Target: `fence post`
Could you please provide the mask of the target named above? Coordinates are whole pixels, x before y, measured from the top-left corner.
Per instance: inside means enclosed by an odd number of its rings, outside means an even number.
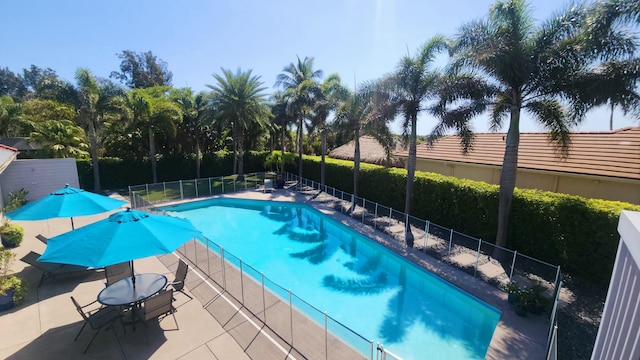
[[[363,197],[362,205],[363,209],[362,216],[362,221],[363,225],[365,221],[365,213],[367,212],[366,207],[366,203],[364,198]]]
[[[477,239],[479,240],[477,253],[476,264],[475,263],[474,278],[475,278],[477,273],[479,260],[481,249],[481,245],[482,241],[481,239]]]
[[[226,283],[226,272],[225,268],[224,251],[223,247],[221,245],[220,249],[220,253],[221,265],[223,281],[223,287],[226,291],[227,288]]]
[[[166,189],[166,182],[163,181],[163,192],[165,202],[167,200]]]
[[[243,272],[243,262],[241,258],[240,257],[239,262],[240,277],[241,287],[241,294],[242,304],[246,303],[245,302],[244,297],[244,286],[243,277],[244,279]]]
[[[195,191],[195,196],[196,198],[200,197],[197,195],[199,195],[198,190],[198,183],[197,179],[194,179]]]
[[[426,220],[425,225],[425,234],[424,241],[425,239],[424,246],[424,253],[428,252],[427,251],[428,240],[429,232],[430,221],[428,220]]]
[[[180,196],[182,201],[184,198],[183,185],[182,180],[179,180],[180,192]]]
[[[450,229],[450,236],[448,250],[447,256],[449,256],[451,251],[452,243],[453,234],[454,230],[452,229]]]
[[[208,180],[209,196],[213,195],[212,194],[211,179],[211,177],[209,177]]]
[[[324,315],[324,321],[325,339],[325,359],[328,359],[328,334],[327,317],[327,313],[325,310]]]
[[[149,198],[149,190],[148,183],[145,184],[145,185],[147,197],[147,201],[149,201],[150,203]]]
[[[264,277],[264,273],[261,273],[262,294],[263,302],[263,320],[265,324],[267,323],[266,314],[266,305],[265,292]]]
[[[224,176],[220,177],[221,179],[222,194],[224,194]]]
[[[134,194],[131,189],[131,186],[128,186],[128,188],[130,199],[130,203],[131,203],[133,208],[135,209],[136,208],[135,205]]]
[[[512,281],[513,273],[515,266],[515,264],[517,256],[517,250],[514,250],[514,254],[511,268],[509,277],[509,281]]]
[[[378,204],[376,201],[375,207],[374,222],[373,220],[374,226],[374,230],[376,230],[377,220],[376,222],[378,215]]]
[[[289,298],[290,312],[290,325],[291,339],[291,343],[292,347],[294,345],[293,328],[293,318],[292,299],[292,294],[291,289],[288,290],[289,294]]]

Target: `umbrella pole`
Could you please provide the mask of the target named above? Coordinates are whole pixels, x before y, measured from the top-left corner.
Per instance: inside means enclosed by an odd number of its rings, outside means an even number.
[[[73,217],[70,217],[71,222],[72,230],[75,230],[73,219]]]
[[[132,283],[134,290],[135,288],[135,275],[133,265],[133,261],[130,261],[131,274],[132,278]]]

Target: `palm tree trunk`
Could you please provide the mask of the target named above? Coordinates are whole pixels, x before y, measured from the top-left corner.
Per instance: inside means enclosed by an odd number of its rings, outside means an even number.
[[[303,176],[302,166],[303,144],[303,128],[302,130],[303,122],[303,117],[300,117],[299,126],[298,124],[299,130],[298,128],[299,134],[298,144],[299,160],[299,181],[301,181]],[[300,182],[297,184],[300,185]]]
[[[610,130],[613,130],[613,119],[614,107],[614,103],[612,102],[610,106],[611,108],[610,115],[610,119],[609,124]]]
[[[508,234],[508,227],[509,215],[515,187],[517,172],[519,141],[520,134],[519,130],[520,110],[519,106],[512,105],[511,110],[511,119],[509,128],[506,139],[506,145],[501,174],[500,179],[499,206],[498,213],[498,224],[496,240],[496,245],[502,247],[506,247]]]
[[[355,199],[358,195],[359,182],[360,170],[360,157],[361,157],[360,153],[359,130],[359,126],[357,126],[354,133],[355,136],[354,141],[354,168],[353,189],[353,193],[354,197],[353,202],[351,206],[350,212],[352,213],[355,209]]]
[[[326,130],[323,126],[321,134],[321,186],[320,190],[322,191],[324,189],[325,183],[325,176],[326,172],[325,167],[326,143]]]
[[[405,201],[405,213],[408,217],[410,213],[411,205],[411,198],[413,190],[414,181],[416,165],[416,160],[417,122],[417,110],[411,114],[411,129],[407,168],[407,179]],[[406,221],[405,228],[405,242],[409,248],[413,248],[414,238],[408,221]]]
[[[151,168],[152,172],[152,177],[153,183],[158,183],[157,174],[156,154],[155,143],[154,134],[152,129],[153,128],[149,127],[149,144]]]
[[[198,180],[201,176],[201,156],[200,152],[199,135],[200,137],[199,130],[199,129],[196,125],[195,132],[195,144],[196,164],[196,177]]]
[[[285,148],[285,126],[284,123],[281,129],[281,153],[283,158],[284,158]]]
[[[91,156],[93,172],[94,186],[94,192],[99,193],[101,190],[101,185],[100,180],[98,152],[97,140],[95,132],[95,129],[90,122],[89,134],[88,134],[90,145]]]
[[[233,169],[232,173],[237,175],[237,131],[235,121],[232,126],[232,137],[233,157]]]
[[[238,136],[237,147],[238,145],[238,178],[241,182],[242,181],[244,180],[243,171],[243,135],[241,132]]]

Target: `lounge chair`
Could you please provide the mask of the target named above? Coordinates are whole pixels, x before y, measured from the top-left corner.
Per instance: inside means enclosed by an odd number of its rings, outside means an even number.
[[[266,179],[264,180],[263,193],[266,193],[267,191],[271,192],[275,190],[274,186],[273,185],[273,181],[270,179]]]
[[[40,240],[40,241],[46,245],[47,245],[48,241],[48,238],[41,234],[38,234],[36,237],[36,239]]]
[[[194,299],[184,291],[185,281],[188,270],[188,264],[181,259],[180,259],[177,267],[174,281],[167,284],[167,288],[170,286],[176,291],[180,292],[191,299]]]
[[[122,314],[118,307],[107,306],[98,308],[91,311],[86,311],[83,309],[97,302],[95,301],[86,305],[82,306],[77,302],[73,296],[70,297],[79,314],[83,317],[84,323],[74,340],[75,342],[88,323],[93,330],[96,332],[84,350],[85,354],[92,343],[100,331],[113,324],[118,319],[122,320]],[[122,323],[125,334],[126,330],[124,327],[124,323]],[[115,329],[114,334],[115,336]]]
[[[52,277],[56,277],[65,275],[69,275],[78,274],[86,272],[91,269],[87,267],[57,263],[43,262],[36,261],[41,255],[35,252],[31,251],[28,254],[21,258],[21,262],[22,261],[30,265],[43,271],[38,287],[40,287],[43,281],[47,278]]]

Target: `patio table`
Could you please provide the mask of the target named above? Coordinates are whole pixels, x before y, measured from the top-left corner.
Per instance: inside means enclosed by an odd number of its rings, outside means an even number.
[[[120,280],[104,288],[98,295],[98,300],[102,305],[113,306],[134,305],[141,302],[162,290],[167,285],[167,277],[161,274],[146,273],[135,275],[135,288],[133,285],[132,277],[128,277]]]

